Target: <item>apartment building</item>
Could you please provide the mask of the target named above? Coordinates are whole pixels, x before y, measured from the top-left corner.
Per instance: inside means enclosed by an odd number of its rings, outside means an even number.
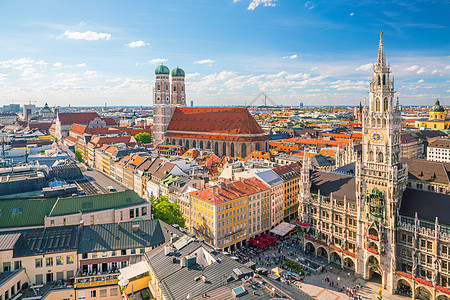
[[[449,163],[450,163],[450,139],[439,139],[433,142],[432,142],[428,145],[427,152],[427,160],[434,161]]]
[[[218,247],[222,248],[226,251],[233,250],[241,246],[249,236],[248,225],[248,221],[249,197],[251,197],[251,209],[255,211],[255,231],[257,231],[256,221],[258,220],[258,208],[259,206],[259,214],[264,210],[260,200],[265,200],[264,214],[268,213],[267,207],[270,202],[270,187],[261,181],[255,178],[248,178],[221,184],[190,193],[191,209],[191,222],[193,231],[197,236],[201,237],[208,243]],[[260,194],[265,193],[262,198]],[[259,221],[261,219],[261,215],[259,215]],[[256,196],[255,200],[252,196]]]

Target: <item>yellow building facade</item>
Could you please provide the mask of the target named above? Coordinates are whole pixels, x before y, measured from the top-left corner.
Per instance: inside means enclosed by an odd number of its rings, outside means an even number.
[[[440,101],[437,99],[434,106],[430,109],[430,113],[429,118],[428,120],[416,120],[415,123],[415,127],[417,128],[438,129],[436,130],[450,129],[450,119],[446,119],[446,112],[444,107],[440,105]]]

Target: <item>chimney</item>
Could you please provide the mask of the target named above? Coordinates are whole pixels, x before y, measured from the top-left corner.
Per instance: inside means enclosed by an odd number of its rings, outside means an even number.
[[[118,230],[121,230],[121,223],[119,221],[118,226]]]
[[[132,229],[133,233],[135,233],[139,232],[140,227],[139,224],[133,224]]]

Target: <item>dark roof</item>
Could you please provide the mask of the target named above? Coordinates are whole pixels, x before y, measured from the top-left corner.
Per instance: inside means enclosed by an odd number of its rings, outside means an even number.
[[[50,253],[69,251],[76,251],[78,244],[80,226],[56,226],[58,227],[39,228],[23,230],[24,231],[17,231],[22,234],[14,248],[14,257],[30,256],[30,255]]]
[[[356,187],[355,178],[350,176],[332,173],[316,171],[311,172],[311,191],[317,194],[319,189],[321,195],[328,196],[332,193],[334,198],[343,199],[345,195],[347,200],[356,202]]]
[[[411,217],[415,217],[415,213],[417,212],[418,218],[434,222],[437,216],[439,223],[443,224],[450,225],[450,215],[447,208],[450,207],[450,195],[443,194],[420,190],[411,189],[407,188],[403,194],[400,210],[400,215]]]
[[[316,155],[312,157],[311,158],[311,163],[313,166],[322,167],[326,166],[330,166],[332,165],[330,161],[321,154],[317,155]]]
[[[410,180],[416,180],[425,181],[433,183],[450,184],[450,179],[449,175],[450,169],[450,164],[445,163],[441,162],[437,162],[420,159],[405,158],[404,161],[407,162],[408,168],[408,176]]]
[[[81,253],[87,253],[105,251],[150,247],[159,245],[170,240],[170,232],[181,235],[182,233],[169,224],[157,219],[151,219],[153,220],[133,221],[120,223],[120,229],[119,225],[115,223],[94,225],[84,227],[81,237],[78,252]],[[133,224],[139,224],[139,230],[137,233],[133,233]]]
[[[239,280],[234,274],[234,269],[239,269],[244,274],[251,275],[253,271],[246,266],[234,260],[227,256],[217,252],[205,244],[199,241],[189,241],[187,245],[177,250],[176,255],[165,255],[163,245],[146,253],[146,259],[159,281],[159,285],[164,295],[165,299],[186,299],[189,294],[193,300],[205,293],[212,299],[230,299],[235,298],[232,294],[231,289],[244,285],[248,293],[238,298],[245,299],[275,299],[266,292],[266,288],[261,286],[255,281],[253,288]],[[180,266],[179,259],[199,250],[197,249],[201,248],[210,253],[214,261],[210,264],[202,268],[197,264],[189,268]],[[283,291],[287,292],[293,299],[312,299],[297,289],[283,286]],[[206,277],[206,284],[195,278],[203,275]],[[224,280],[229,277],[233,278],[229,283]],[[176,264],[172,261],[175,256]],[[253,291],[257,291],[254,296]]]

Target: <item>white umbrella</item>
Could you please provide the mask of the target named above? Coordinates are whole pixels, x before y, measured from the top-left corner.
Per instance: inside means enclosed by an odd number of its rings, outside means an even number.
[[[124,279],[123,275],[122,274],[118,276],[119,281]]]

